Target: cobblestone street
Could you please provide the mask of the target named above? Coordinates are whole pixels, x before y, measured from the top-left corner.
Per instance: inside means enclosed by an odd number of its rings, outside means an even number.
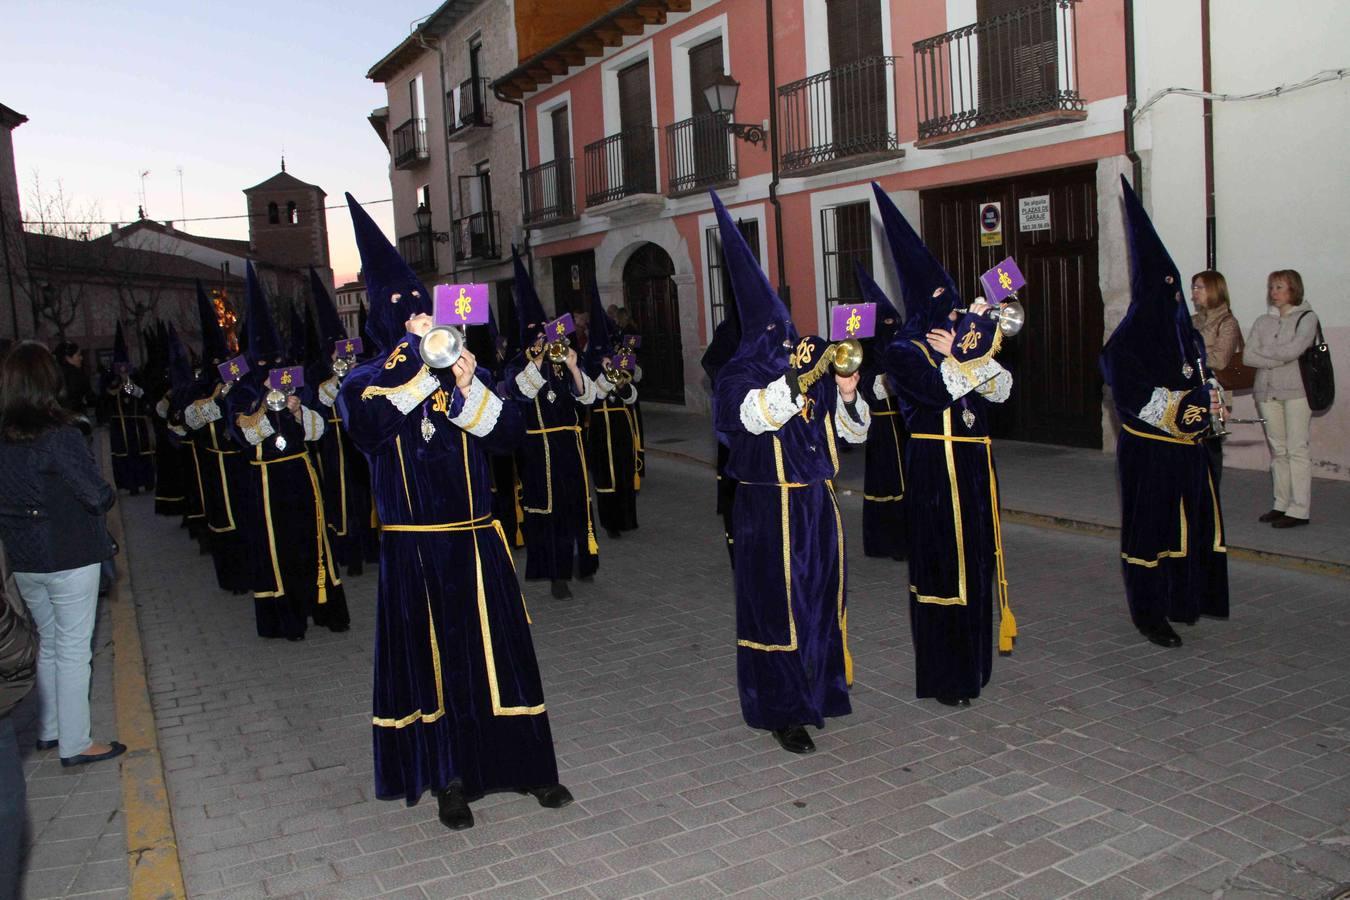
[[[652,454],[640,505],[641,531],[603,544],[601,573],[568,603],[549,599],[546,583],[526,586],[563,781],[578,800],[564,811],[541,810],[531,798],[496,794],[474,805],[477,828],[454,834],[439,826],[430,797],[414,808],[372,799],[369,705],[375,574],[346,581],[354,628],[341,636],[313,629],[301,645],[256,638],[250,601],[216,591],[208,557],[198,555],[176,523],[152,516],[149,498],[123,498],[132,581],[184,875],[191,896],[611,897],[1000,897],[1322,897],[1350,880],[1350,664],[1345,580],[1233,561],[1233,618],[1181,629],[1185,647],[1168,652],[1144,642],[1127,620],[1114,540],[1005,525],[1012,601],[1021,631],[1014,657],[997,659],[990,688],[966,711],[915,700],[903,564],[866,559],[856,538],[850,547],[850,643],[856,666],[852,716],[828,723],[814,756],[792,757],[742,723],[737,702],[730,578],[707,467]],[[845,497],[846,528],[859,537],[860,497]]]

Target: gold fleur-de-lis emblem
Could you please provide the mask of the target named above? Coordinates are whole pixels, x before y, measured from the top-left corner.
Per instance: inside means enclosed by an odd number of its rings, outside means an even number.
[[[240,373],[240,369],[237,363],[231,363],[229,367],[230,374],[237,377]]]
[[[345,345],[345,351],[350,354],[354,352],[354,345],[352,341],[347,341]]]
[[[1000,267],[998,270],[998,280],[1001,287],[1005,290],[1011,290],[1012,284],[1012,279],[1010,275]]]
[[[562,338],[566,334],[564,322],[557,322],[555,332],[558,338]]]
[[[1189,405],[1184,409],[1182,421],[1185,425],[1193,425],[1201,421],[1204,412],[1203,407],[1196,405]]]
[[[969,330],[965,336],[958,342],[958,347],[963,351],[969,353],[979,346],[980,341],[982,337],[981,333],[976,330],[976,324],[972,322]]]
[[[850,315],[846,322],[846,332],[851,336],[857,333],[861,326],[861,318],[856,307],[851,310]]]
[[[293,381],[292,373],[288,371],[284,371],[281,376],[280,380],[281,384],[286,385],[290,385]]]
[[[461,287],[455,302],[455,314],[459,316],[464,321],[472,311],[472,298],[468,296],[464,287]]]

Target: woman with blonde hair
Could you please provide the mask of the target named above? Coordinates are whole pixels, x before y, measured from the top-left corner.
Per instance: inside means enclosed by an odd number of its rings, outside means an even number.
[[[1232,312],[1226,278],[1217,271],[1207,270],[1195,274],[1191,280],[1191,299],[1196,311],[1192,318],[1193,325],[1203,339],[1208,369],[1212,372],[1226,368],[1232,361],[1235,354],[1243,349],[1240,327]],[[1222,475],[1223,459],[1223,441],[1218,437],[1204,441],[1213,464],[1212,469],[1216,485]]]
[[[1274,504],[1260,519],[1276,528],[1288,528],[1308,524],[1310,517],[1311,470],[1309,443],[1311,411],[1304,389],[1298,359],[1314,341],[1319,325],[1317,315],[1305,304],[1303,279],[1296,270],[1278,270],[1270,273],[1267,284],[1269,311],[1254,322],[1244,348],[1244,362],[1257,370],[1254,387],[1254,395],[1270,449]]]

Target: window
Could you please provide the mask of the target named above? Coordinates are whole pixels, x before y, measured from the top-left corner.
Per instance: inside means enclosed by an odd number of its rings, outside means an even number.
[[[429,184],[426,184],[419,187],[416,192],[415,208],[424,206],[431,211],[431,202]]]
[[[713,327],[715,328],[725,319],[727,304],[734,302],[729,272],[726,268],[722,251],[719,228],[715,225],[707,229],[705,236],[709,282],[708,287],[708,299]],[[759,224],[757,220],[749,220],[739,219],[736,226],[747,242],[756,261],[760,261],[759,234]]]
[[[409,85],[410,119],[423,119],[425,106],[424,102],[423,79],[420,74],[409,81]]]
[[[268,223],[274,225],[280,223],[280,217],[278,204],[275,202],[269,202],[267,208]]]
[[[295,225],[299,224],[299,215],[297,205],[294,201],[287,202],[287,224],[291,225]]]
[[[827,317],[836,304],[861,302],[861,294],[855,274],[855,265],[859,264],[870,274],[872,270],[871,231],[871,212],[869,203],[865,201],[821,210],[821,230],[826,309]]]

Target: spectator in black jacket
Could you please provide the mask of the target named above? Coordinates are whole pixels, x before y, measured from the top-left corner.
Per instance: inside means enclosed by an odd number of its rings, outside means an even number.
[[[93,392],[90,380],[84,368],[83,350],[76,342],[64,341],[57,345],[55,352],[60,368],[64,384],[64,391],[61,399],[62,405],[76,415],[83,417],[94,402]]]
[[[38,649],[36,627],[20,596],[7,564],[3,544],[0,544],[0,821],[5,825],[0,831],[0,897],[17,897],[19,878],[19,863],[26,810],[26,786],[11,712],[32,688]]]
[[[92,636],[96,614],[100,564],[114,553],[103,516],[116,500],[115,490],[102,479],[86,442],[59,401],[64,382],[54,356],[39,342],[22,342],[0,364],[0,536],[10,556],[18,590],[37,623],[41,639],[37,676],[39,703],[39,750],[59,747],[63,767],[112,758],[127,749],[119,742],[94,743],[90,736],[89,693]]]

